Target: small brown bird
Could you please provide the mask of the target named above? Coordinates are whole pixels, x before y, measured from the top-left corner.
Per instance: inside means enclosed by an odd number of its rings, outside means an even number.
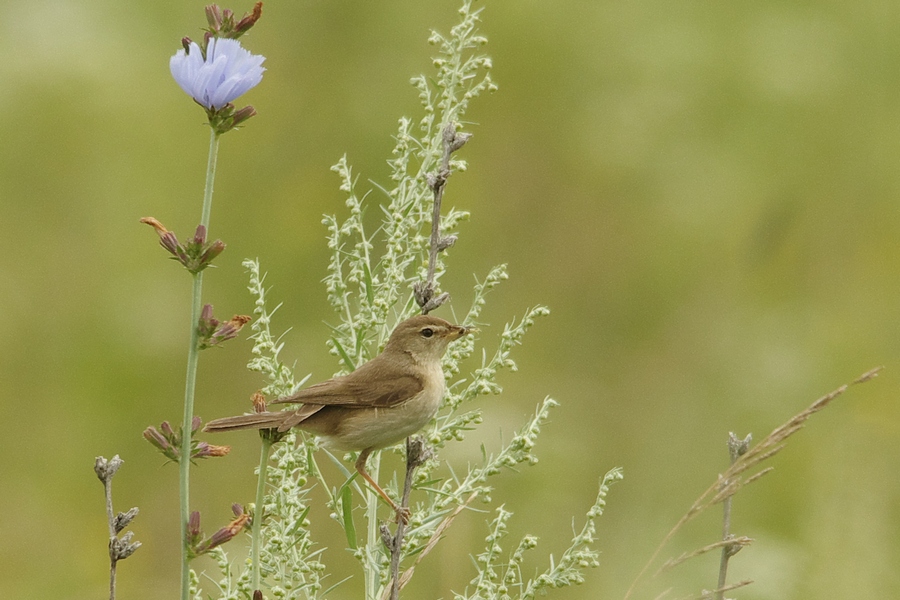
[[[345,451],[361,451],[355,466],[361,476],[389,503],[400,518],[404,519],[409,515],[395,503],[366,471],[366,461],[372,451],[388,447],[417,432],[433,418],[439,407],[446,386],[440,362],[449,343],[471,333],[472,329],[450,323],[434,316],[418,315],[401,322],[393,331],[382,353],[351,373],[302,389],[294,395],[277,399],[271,403],[298,403],[304,405],[295,411],[263,412],[213,420],[206,425],[205,431],[216,432],[240,429],[262,429],[273,428],[282,433],[294,427],[321,436],[328,447]]]

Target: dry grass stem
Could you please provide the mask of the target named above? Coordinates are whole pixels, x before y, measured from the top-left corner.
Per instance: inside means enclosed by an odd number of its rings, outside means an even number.
[[[768,467],[748,478],[743,485],[748,485],[754,482],[769,473],[774,471],[774,467]]]
[[[743,580],[737,583],[727,585],[711,590],[705,590],[699,594],[679,598],[676,600],[711,600],[717,594],[722,594],[725,592],[744,587],[753,583],[753,580]]]
[[[654,575],[655,577],[668,570],[690,559],[719,548],[737,546],[742,547],[750,545],[755,540],[745,536],[741,536],[718,541],[688,553],[684,553],[678,557],[667,560],[657,571]]]
[[[747,484],[758,479],[768,471],[761,471],[745,479],[740,475],[757,466],[782,450],[786,439],[801,429],[809,418],[826,407],[835,399],[844,393],[851,385],[864,383],[876,377],[883,367],[877,367],[865,373],[849,384],[845,384],[818,399],[804,410],[789,419],[741,456],[703,492],[669,532],[664,537],[652,554],[649,560],[639,572],[625,594],[624,600],[630,599],[665,546],[684,525],[710,506],[739,491]],[[749,584],[749,581],[719,588],[724,591]],[[720,489],[723,481],[728,482],[725,489]]]

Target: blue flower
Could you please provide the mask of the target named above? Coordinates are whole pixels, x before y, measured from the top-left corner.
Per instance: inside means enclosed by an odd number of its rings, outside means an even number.
[[[264,69],[261,65],[266,57],[252,54],[241,46],[240,42],[234,39],[212,38],[208,42],[205,61],[201,49],[196,42],[191,42],[187,51],[179,50],[170,60],[170,70],[178,85],[197,102],[211,111],[217,111],[260,83]]]

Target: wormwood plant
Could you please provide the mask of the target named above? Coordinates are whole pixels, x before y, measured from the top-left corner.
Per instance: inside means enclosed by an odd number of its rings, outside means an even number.
[[[492,505],[492,479],[505,469],[538,462],[533,451],[542,426],[557,403],[549,397],[540,401],[533,415],[497,451],[484,450],[480,463],[446,468],[434,454],[469,435],[483,422],[480,400],[500,394],[499,373],[517,370],[512,354],[536,319],[549,313],[544,306],[535,306],[505,325],[492,352],[468,335],[447,350],[443,363],[448,390],[438,415],[418,439],[407,442],[407,484],[403,490],[388,489],[404,505],[412,501],[410,521],[394,533],[379,518],[379,496],[354,480],[345,458],[332,455],[301,432],[277,436],[263,430],[256,502],[252,509],[251,558],[237,567],[221,545],[211,550],[220,574],[211,578],[217,598],[262,598],[264,588],[275,598],[304,599],[324,598],[347,578],[328,571],[313,535],[327,524],[310,522],[307,496],[313,484],[326,490],[332,520],[343,530],[347,545],[361,566],[366,600],[396,597],[457,517],[477,500]],[[450,172],[465,171],[466,163],[453,155],[470,137],[457,131],[472,99],[495,88],[490,76],[491,60],[480,52],[487,39],[478,33],[479,13],[471,0],[463,0],[459,21],[446,36],[433,31],[428,41],[437,48],[436,74],[412,78],[424,115],[416,121],[401,117],[390,164],[390,185],[361,193],[346,155],[334,166],[349,214],[324,217],[331,256],[324,285],[337,317],[326,346],[346,374],[379,353],[396,324],[420,311],[429,312],[448,299],[438,285],[445,270],[445,252],[456,240],[457,225],[470,215],[454,208],[441,214],[440,203]],[[596,498],[569,547],[540,573],[526,574],[521,567],[525,553],[536,546],[538,538],[528,535],[504,551],[502,546],[511,514],[504,504],[497,508],[469,586],[453,597],[461,599],[533,598],[539,591],[583,582],[583,570],[598,565],[594,541],[594,520],[602,513],[609,484],[622,477],[616,468],[602,478]],[[272,332],[271,320],[278,307],[270,308],[264,276],[258,260],[246,260],[255,307],[253,357],[248,366],[266,378],[261,393],[270,398],[289,395],[301,386],[281,357],[285,347]],[[506,265],[496,266],[477,280],[462,326],[477,325],[489,292],[508,277]],[[344,477],[327,481],[318,465],[323,459],[335,463]],[[375,231],[368,231],[362,216],[367,209],[379,211],[383,219]],[[369,472],[379,482],[379,458],[377,452],[369,462]],[[192,572],[191,597],[202,598],[199,577]]]

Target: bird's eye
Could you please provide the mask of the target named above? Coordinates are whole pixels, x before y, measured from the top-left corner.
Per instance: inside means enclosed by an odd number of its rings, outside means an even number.
[[[430,328],[424,328],[420,332],[423,337],[428,338],[432,337],[434,335],[434,331]]]

